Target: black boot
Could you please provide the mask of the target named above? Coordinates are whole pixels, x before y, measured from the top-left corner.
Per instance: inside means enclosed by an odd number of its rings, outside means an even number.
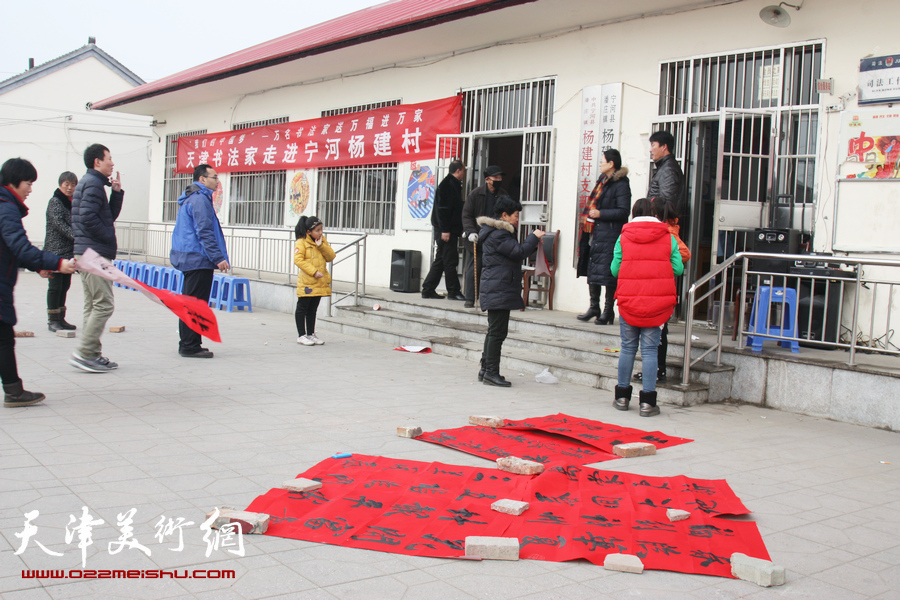
[[[48,317],[48,331],[55,332],[64,329],[60,322],[59,309],[47,309]]]
[[[600,292],[603,286],[595,285],[589,285],[590,295],[590,303],[589,308],[586,313],[577,316],[577,319],[581,321],[587,321],[600,315],[599,303],[600,299]]]
[[[607,286],[607,290],[605,300],[605,304],[603,312],[596,318],[595,323],[598,325],[611,325],[614,323],[615,315],[614,308],[615,298],[614,296],[615,292],[613,287]]]
[[[485,365],[485,358],[483,353],[482,356],[480,360],[480,369],[478,373],[478,381],[481,382],[484,380],[485,372],[486,372]]]
[[[501,387],[511,387],[511,382],[507,381],[504,377],[499,374],[499,369],[500,357],[485,358],[485,373],[483,379],[483,383],[486,385],[491,385]]]
[[[31,392],[24,390],[22,381],[21,380],[16,383],[8,384],[3,384],[3,389],[5,394],[4,401],[4,406],[12,408],[31,405],[42,401],[46,398],[44,394]]]
[[[77,328],[76,326],[65,321],[66,307],[61,307],[59,310],[59,323],[62,329],[67,330],[76,330]]]
[[[639,416],[644,417],[651,417],[660,414],[660,410],[657,404],[657,392],[655,391],[650,392],[642,390],[639,394],[640,408]]]
[[[628,410],[633,390],[632,386],[621,387],[617,385],[615,388],[614,407],[619,410],[625,411]]]

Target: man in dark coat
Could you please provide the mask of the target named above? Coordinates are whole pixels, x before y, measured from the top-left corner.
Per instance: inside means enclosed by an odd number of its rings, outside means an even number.
[[[114,223],[121,211],[124,196],[118,172],[112,178],[114,165],[108,148],[100,144],[93,144],[85,150],[84,161],[88,170],[76,186],[72,203],[72,220],[75,237],[74,250],[76,262],[89,247],[103,257],[111,261],[116,257],[117,243]],[[114,310],[114,298],[111,280],[82,271],[81,276],[85,300],[84,319],[80,346],[68,361],[75,367],[85,371],[98,373],[114,370],[119,366],[101,355],[100,337]],[[112,191],[107,199],[105,186],[111,186]]]
[[[72,197],[78,181],[77,176],[68,170],[59,175],[58,186],[48,203],[46,211],[46,230],[43,251],[51,252],[67,259],[74,258],[74,233],[72,227]],[[71,282],[71,275],[59,273],[52,276],[49,280],[47,299],[48,331],[73,330],[78,328],[65,320],[66,310],[66,298]]]
[[[676,206],[679,214],[683,214],[683,205],[682,200],[684,175],[673,153],[675,142],[674,137],[667,131],[662,130],[654,133],[650,136],[650,156],[655,164],[656,168],[649,187],[647,195],[651,200],[655,198],[670,202]]]
[[[15,353],[15,337],[13,327],[16,323],[16,316],[13,294],[20,266],[39,272],[44,277],[49,276],[49,272],[58,270],[66,275],[75,271],[74,263],[50,252],[39,250],[30,243],[22,224],[22,219],[28,212],[25,202],[37,177],[37,171],[30,162],[20,158],[7,160],[0,168],[0,376],[4,391],[4,406],[9,408],[26,406],[40,402],[46,398],[43,394],[24,390],[23,383],[18,374]]]
[[[479,237],[484,256],[483,263],[484,271],[481,277],[480,303],[482,310],[488,312],[488,329],[485,339],[479,380],[488,385],[507,387],[512,386],[499,372],[502,345],[507,336],[510,311],[525,308],[522,293],[522,261],[534,251],[544,233],[541,229],[533,231],[522,244],[518,242],[517,231],[521,204],[507,196],[498,197],[493,209],[494,218],[480,217],[476,221],[481,227]]]
[[[462,182],[465,176],[466,169],[461,161],[452,161],[449,166],[449,173],[441,182],[436,190],[431,219],[434,230],[434,237],[436,244],[435,258],[422,286],[422,298],[443,298],[435,292],[443,274],[449,298],[453,300],[466,300],[461,291],[457,272],[458,258],[458,240],[463,231],[462,216],[463,201],[462,196]]]
[[[477,270],[475,260],[475,246],[479,241],[479,227],[476,221],[479,216],[493,216],[495,203],[501,197],[509,197],[500,187],[504,174],[499,166],[491,165],[484,170],[485,183],[471,191],[468,195],[465,202],[462,215],[464,236],[465,236],[464,247],[466,251],[465,278],[465,308],[475,308],[475,270],[480,278],[482,267],[481,255],[479,251]]]
[[[184,273],[182,294],[208,301],[216,269],[226,273],[230,268],[224,235],[213,205],[213,195],[218,186],[218,174],[208,163],[196,166],[193,175],[193,183],[187,187],[178,200],[179,208],[173,233],[170,260],[173,266]],[[201,335],[193,330],[183,321],[179,321],[179,353],[181,357],[213,358],[214,353],[201,346]]]

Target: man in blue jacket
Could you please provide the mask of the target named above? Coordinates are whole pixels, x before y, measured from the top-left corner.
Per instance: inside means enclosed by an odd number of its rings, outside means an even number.
[[[173,233],[170,260],[173,266],[184,273],[183,294],[208,301],[216,268],[226,273],[230,268],[224,236],[213,205],[213,195],[218,185],[218,175],[209,164],[201,164],[194,169],[193,182],[178,199],[179,208]],[[179,321],[180,340],[179,353],[182,357],[213,358],[213,352],[201,347],[201,335],[188,327],[184,322]]]
[[[75,237],[74,252],[76,263],[89,247],[111,262],[116,258],[117,242],[114,223],[121,211],[124,196],[118,171],[113,179],[114,164],[108,148],[100,144],[93,144],[84,151],[84,162],[88,170],[78,183],[74,192],[72,202],[72,224]],[[70,359],[70,364],[84,371],[98,373],[111,371],[117,368],[118,364],[101,355],[100,337],[114,310],[114,296],[111,280],[82,271],[81,278],[85,299],[81,343]],[[110,186],[112,191],[107,199],[106,186]]]

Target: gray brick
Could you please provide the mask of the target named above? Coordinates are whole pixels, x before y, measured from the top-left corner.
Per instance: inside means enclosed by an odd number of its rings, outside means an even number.
[[[785,570],[783,566],[777,565],[770,561],[747,556],[741,553],[734,553],[731,557],[731,570],[734,577],[751,582],[763,587],[777,586],[785,584]]]
[[[214,529],[218,529],[230,523],[236,523],[240,525],[242,533],[247,534],[261,534],[266,532],[269,524],[270,516],[263,513],[253,513],[225,508],[220,508],[218,516],[210,526]],[[207,513],[206,518],[207,521],[212,517],[215,511],[213,510]]]
[[[502,513],[518,516],[520,515],[530,508],[529,503],[508,499],[502,499],[494,502],[491,506],[492,510]]]
[[[474,425],[496,428],[504,426],[505,422],[503,418],[495,416],[469,416],[469,424]]]
[[[76,336],[76,332],[71,330],[59,330],[55,333],[58,337],[69,338],[75,338]]]
[[[532,475],[543,473],[544,469],[544,465],[533,461],[526,460],[512,456],[508,456],[496,460],[499,469],[505,471],[517,474]]]
[[[465,538],[465,557],[480,557],[487,560],[518,560],[520,547],[518,538],[474,536],[469,536]]]
[[[629,554],[610,554],[605,557],[604,564],[604,569],[632,573],[641,574],[643,571],[643,563],[637,556]]]
[[[691,512],[683,510],[677,509],[668,509],[666,513],[668,518],[670,522],[675,522],[685,520],[691,516]]]
[[[291,491],[300,492],[310,492],[321,488],[322,484],[321,482],[303,478],[294,479],[288,480],[282,483],[281,488]]]
[[[613,453],[617,456],[625,458],[629,458],[656,454],[656,446],[650,443],[640,442],[634,442],[632,443],[620,444],[613,446]]]
[[[417,437],[423,433],[422,427],[417,426],[401,426],[397,428],[397,435],[401,437],[409,438],[413,438]]]

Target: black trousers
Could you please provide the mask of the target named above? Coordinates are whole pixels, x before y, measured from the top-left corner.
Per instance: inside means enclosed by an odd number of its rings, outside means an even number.
[[[465,296],[467,301],[475,301],[475,273],[474,244],[467,240],[464,242],[465,252]],[[479,279],[480,280],[482,272],[482,263],[481,248],[478,248],[478,253],[477,268]]]
[[[214,277],[214,269],[200,269],[184,272],[183,294],[208,302]],[[179,328],[180,339],[179,346],[179,352],[193,353],[199,351],[201,347],[202,336],[188,327],[184,321],[179,321]]]
[[[0,379],[4,385],[16,383],[20,381],[17,371],[17,364],[14,350],[15,344],[14,330],[12,325],[0,321]]]
[[[658,373],[664,373],[666,370],[666,358],[668,342],[667,338],[668,332],[668,323],[666,323],[663,328],[661,333],[659,346],[658,347]]]
[[[430,269],[423,282],[422,287],[422,293],[433,293],[440,281],[443,274],[448,294],[452,295],[461,293],[457,269],[459,260],[458,253],[458,235],[451,233],[448,241],[442,241],[441,232],[435,231],[436,250],[435,257]]]
[[[316,314],[322,296],[306,296],[304,297],[299,297],[295,311],[295,320],[298,332],[298,336],[302,336],[315,333]]]
[[[48,310],[55,310],[66,306],[66,301],[67,293],[70,287],[71,281],[71,274],[53,273],[48,283],[47,304]]]
[[[493,310],[488,310],[488,329],[484,344],[484,351],[485,359],[500,358],[501,354],[502,345],[508,334],[508,327],[510,316],[510,310],[506,309],[497,309]]]

